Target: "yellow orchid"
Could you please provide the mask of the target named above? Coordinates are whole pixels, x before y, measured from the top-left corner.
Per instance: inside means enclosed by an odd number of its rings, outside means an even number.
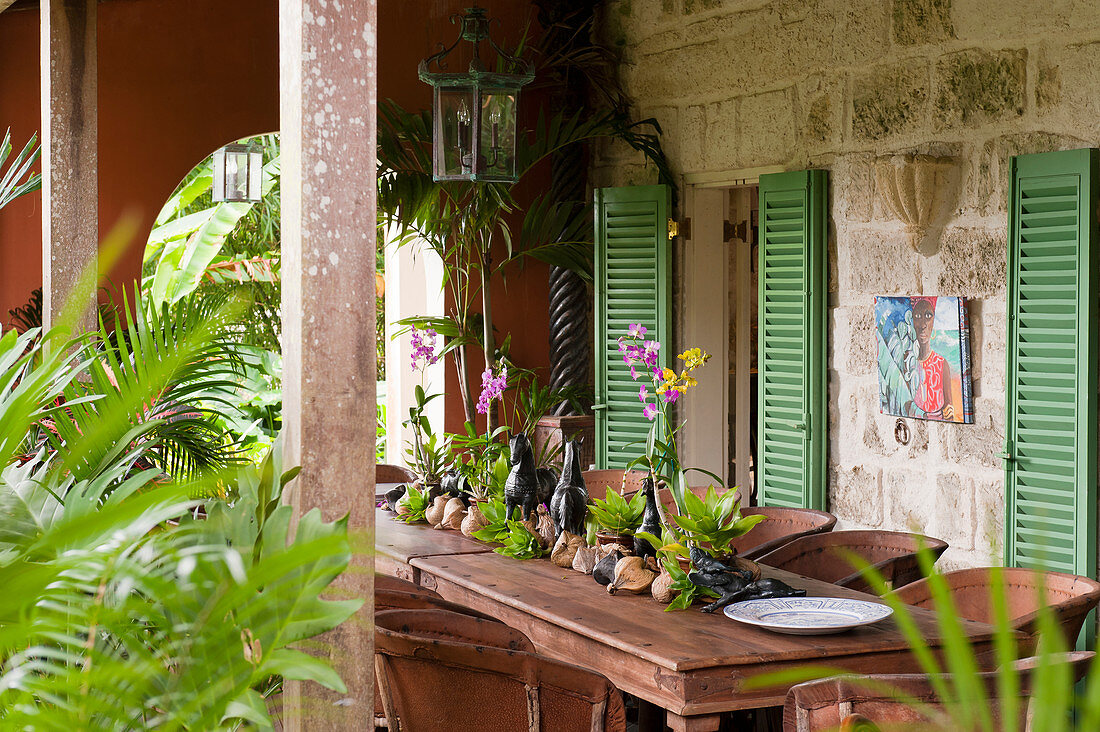
[[[685,362],[685,367],[686,371],[692,371],[700,367],[710,359],[711,355],[701,350],[701,348],[696,347],[688,349],[683,353],[678,355],[679,359]]]

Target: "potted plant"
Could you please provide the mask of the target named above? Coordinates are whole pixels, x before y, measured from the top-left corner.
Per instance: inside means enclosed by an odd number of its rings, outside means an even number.
[[[609,489],[604,499],[595,499],[589,507],[588,514],[596,525],[596,541],[602,545],[615,543],[633,551],[633,535],[641,525],[645,507],[645,497],[640,491],[628,500],[616,491]]]
[[[733,555],[731,544],[733,540],[745,534],[766,517],[761,515],[741,516],[737,491],[732,489],[719,493],[711,485],[704,496],[700,497],[690,490],[684,493],[685,515],[674,515],[670,517],[678,530],[680,543],[686,546],[694,546],[723,561],[728,561]]]

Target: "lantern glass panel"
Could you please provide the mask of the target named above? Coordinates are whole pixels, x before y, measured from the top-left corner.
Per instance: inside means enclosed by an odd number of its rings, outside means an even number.
[[[262,198],[262,188],[263,154],[261,149],[253,149],[249,151],[248,176],[248,200],[259,202]]]
[[[245,152],[227,151],[225,157],[225,199],[231,201],[248,201],[248,183],[249,179],[248,172],[249,154]]]
[[[443,175],[436,177],[445,178],[460,176],[469,176],[473,171],[473,134],[476,112],[473,90],[469,88],[452,87],[438,89],[438,102],[436,125],[435,156],[442,165],[436,167]]]
[[[480,139],[480,156],[482,165],[478,171],[478,178],[484,180],[512,180],[515,176],[515,160],[517,99],[518,95],[514,89],[488,88],[481,92],[482,105]]]
[[[212,157],[213,163],[212,201],[217,202],[225,201],[225,151],[223,147],[214,152]]]

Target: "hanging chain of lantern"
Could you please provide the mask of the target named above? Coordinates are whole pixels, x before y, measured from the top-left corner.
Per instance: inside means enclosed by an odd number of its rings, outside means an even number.
[[[436,181],[457,180],[511,183],[517,181],[515,154],[517,127],[517,106],[521,88],[533,80],[535,71],[529,62],[505,52],[489,35],[489,21],[484,8],[476,7],[466,9],[465,14],[452,16],[451,22],[461,22],[461,34],[454,43],[419,63],[419,78],[433,87],[433,174]],[[463,40],[473,44],[473,56],[466,73],[448,72],[445,59]],[[481,42],[486,40],[497,56],[493,71],[488,70],[480,55]]]
[[[262,181],[263,155],[261,147],[253,142],[246,145],[237,143],[227,145],[213,152],[213,177],[212,198],[213,202],[259,202],[262,197]]]

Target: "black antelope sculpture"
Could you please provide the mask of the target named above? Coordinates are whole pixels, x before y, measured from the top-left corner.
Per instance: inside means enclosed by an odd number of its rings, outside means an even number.
[[[535,512],[540,498],[540,485],[529,440],[524,433],[510,435],[511,461],[512,468],[505,484],[506,520],[526,521]],[[514,509],[519,509],[519,516],[513,517]]]
[[[560,536],[564,530],[577,535],[584,535],[588,493],[581,471],[579,454],[582,442],[581,438],[570,440],[565,444],[563,470],[550,502],[550,510],[555,529],[556,536]]]

